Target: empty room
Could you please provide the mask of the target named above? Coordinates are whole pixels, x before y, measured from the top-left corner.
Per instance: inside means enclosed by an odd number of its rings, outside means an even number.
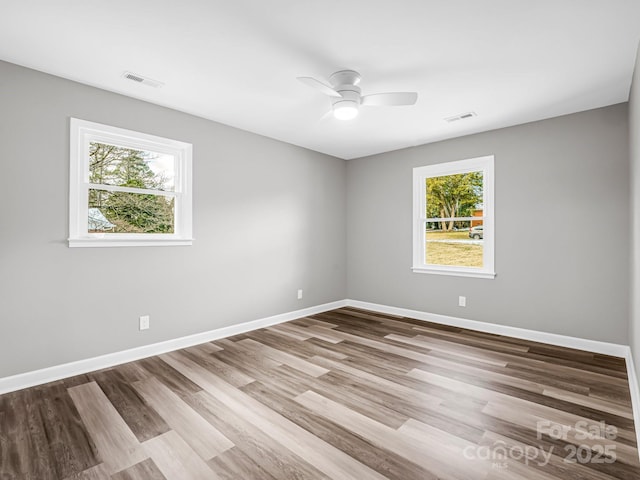
[[[640,4],[637,0],[439,1],[160,0],[92,1],[0,0],[0,480],[370,480],[597,480],[640,479],[640,55]]]

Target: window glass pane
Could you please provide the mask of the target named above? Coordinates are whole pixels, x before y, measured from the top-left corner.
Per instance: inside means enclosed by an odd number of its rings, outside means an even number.
[[[97,142],[89,142],[89,157],[90,183],[170,191],[174,191],[175,185],[175,158],[170,155],[144,150],[131,149]]]
[[[482,231],[483,215],[483,171],[474,172],[426,178],[426,212],[428,218],[444,218],[440,221],[428,222],[426,226],[426,264],[452,266],[477,267],[483,267],[483,235]],[[461,217],[477,217],[479,220],[465,221],[444,220],[448,218],[458,218]]]
[[[148,233],[173,234],[175,226],[175,198],[167,197],[161,195],[141,194],[121,192],[112,192],[90,189],[88,201],[88,232],[93,233]]]
[[[433,265],[460,266],[469,267],[483,267],[483,246],[484,242],[482,221],[480,217],[478,220],[453,222],[453,227],[445,229],[443,225],[449,227],[452,222],[429,222],[426,226],[426,263]]]
[[[483,175],[482,171],[426,178],[426,218],[438,218],[467,217],[474,216],[474,211],[482,210],[483,194]]]

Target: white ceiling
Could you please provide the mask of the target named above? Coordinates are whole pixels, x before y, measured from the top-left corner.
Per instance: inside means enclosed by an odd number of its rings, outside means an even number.
[[[636,50],[640,36],[640,0],[326,0],[320,1],[298,0],[0,0],[0,59],[176,109],[338,157],[349,159],[627,101]],[[340,68],[359,70],[363,95],[386,91],[418,91],[418,104],[410,107],[363,107],[357,119],[347,122],[324,116],[330,105],[328,98],[297,81],[296,76],[313,76],[322,80]],[[146,87],[121,78],[124,71],[131,71],[166,83],[161,89]],[[442,119],[470,111],[479,116],[451,124]]]

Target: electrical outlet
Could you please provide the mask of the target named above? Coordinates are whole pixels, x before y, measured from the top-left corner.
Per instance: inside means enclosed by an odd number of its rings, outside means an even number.
[[[150,317],[147,315],[143,316],[139,316],[139,330],[145,330],[150,328]]]
[[[466,307],[466,297],[464,296],[459,296],[459,300],[458,305],[461,307]]]
[[[302,299],[303,297],[303,291],[302,289],[298,289],[297,293],[297,297],[298,299]]]

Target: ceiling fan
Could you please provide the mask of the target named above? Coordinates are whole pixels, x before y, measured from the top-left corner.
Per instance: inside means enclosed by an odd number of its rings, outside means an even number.
[[[331,97],[332,107],[335,118],[343,120],[353,119],[358,113],[360,105],[369,106],[395,106],[412,105],[416,103],[418,94],[414,92],[395,92],[381,93],[361,96],[361,90],[358,86],[362,76],[357,72],[352,70],[342,70],[334,73],[329,77],[330,86],[312,77],[297,77],[298,80],[307,85],[318,90]]]

